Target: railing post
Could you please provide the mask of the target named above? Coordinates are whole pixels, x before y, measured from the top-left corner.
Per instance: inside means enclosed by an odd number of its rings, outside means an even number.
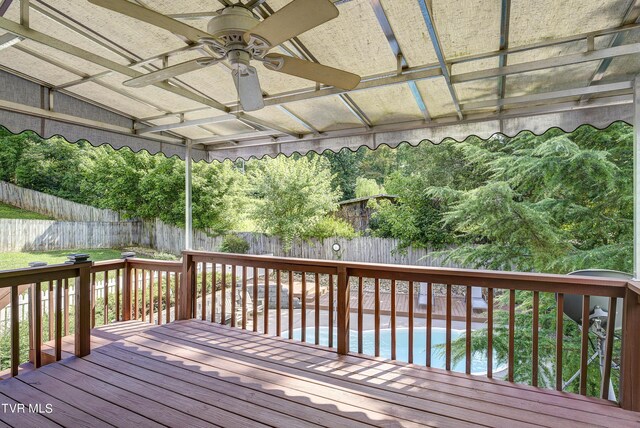
[[[90,354],[91,316],[90,275],[92,263],[85,260],[72,261],[70,262],[78,266],[79,272],[75,280],[75,355],[79,358]]]
[[[347,354],[349,351],[349,338],[350,302],[350,288],[348,282],[347,268],[343,265],[339,265],[337,277],[338,284],[337,301],[337,350],[338,354]]]
[[[132,283],[131,285],[132,268],[129,259],[135,257],[135,253],[131,252],[125,252],[121,253],[121,257],[125,260],[124,277],[122,293],[122,309],[123,313],[122,320],[127,321],[131,320],[131,297]]]
[[[178,295],[178,302],[176,319],[181,320],[185,320],[193,318],[194,309],[193,306],[193,295],[196,278],[195,265],[193,262],[193,257],[189,254],[183,253],[182,281],[180,283],[180,287]]]
[[[634,411],[640,411],[640,294],[640,290],[635,285],[629,284],[624,299],[623,325],[621,357],[620,390],[620,404],[623,409]]]

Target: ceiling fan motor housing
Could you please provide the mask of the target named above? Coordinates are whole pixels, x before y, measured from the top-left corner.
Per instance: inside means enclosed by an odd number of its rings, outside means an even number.
[[[209,21],[208,26],[208,33],[223,41],[225,45],[225,50],[229,53],[236,49],[242,49],[250,52],[251,56],[261,57],[266,54],[266,50],[263,51],[262,47],[256,46],[248,46],[243,39],[244,34],[255,27],[261,21],[249,10],[240,6],[230,6],[225,8],[216,16]]]

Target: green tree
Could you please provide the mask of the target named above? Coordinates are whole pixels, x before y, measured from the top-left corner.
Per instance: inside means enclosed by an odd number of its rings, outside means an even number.
[[[340,200],[346,200],[356,198],[356,179],[361,175],[360,165],[364,156],[364,151],[360,150],[353,152],[346,148],[336,153],[329,151],[325,152],[321,155],[329,161],[332,175],[332,183],[334,189],[341,189],[342,193]]]
[[[361,177],[358,177],[356,181],[355,195],[357,199],[358,198],[368,197],[378,195],[385,193],[384,186],[379,185],[375,180]]]
[[[263,231],[280,237],[283,241],[285,249],[289,249],[294,239],[304,236],[306,230],[311,229],[329,213],[335,211],[341,190],[332,188],[332,176],[328,161],[320,156],[298,158],[279,156],[273,159],[267,158],[259,162],[255,161],[249,176],[250,190],[253,204],[252,217]]]

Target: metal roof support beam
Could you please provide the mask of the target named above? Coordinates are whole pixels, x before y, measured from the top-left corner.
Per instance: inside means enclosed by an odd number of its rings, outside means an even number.
[[[0,28],[20,36],[40,43],[108,69],[125,75],[132,78],[138,77],[143,74],[121,64],[80,48],[37,31],[25,27],[19,24],[2,17],[0,17]],[[155,86],[159,87],[167,91],[184,97],[205,105],[227,112],[229,109],[221,103],[195,94],[182,88],[162,82],[158,82]]]
[[[215,116],[214,117],[182,121],[176,123],[161,125],[144,127],[140,127],[136,130],[138,134],[141,134],[166,131],[184,128],[194,126],[199,126],[235,120],[237,119],[234,115],[226,114],[225,115]]]
[[[366,129],[370,129],[373,125],[369,118],[367,116],[357,105],[352,99],[351,97],[346,94],[341,94],[340,97],[343,103],[352,114],[357,117],[362,124],[363,124]]]
[[[487,113],[467,114],[461,122],[454,115],[446,118],[438,118],[426,123],[422,120],[380,125],[376,125],[367,130],[363,128],[353,128],[326,132],[319,136],[306,135],[297,139],[286,137],[279,138],[276,142],[270,139],[260,139],[248,140],[238,143],[236,147],[241,148],[279,144],[325,140],[334,138],[344,142],[344,138],[376,134],[386,132],[398,132],[422,129],[436,128],[449,125],[453,126],[483,122],[518,118],[573,111],[573,110],[592,109],[597,113],[597,108],[602,107],[632,104],[633,96],[629,94],[589,100],[586,104],[573,101],[555,104],[504,110],[500,113]],[[228,147],[216,147],[209,150],[216,151],[227,150]],[[398,137],[397,142],[401,142],[403,137]],[[464,136],[469,134],[465,131]]]
[[[509,31],[511,0],[502,0],[501,9],[500,43],[499,51],[505,51],[508,47]],[[506,82],[506,76],[500,76],[498,83],[498,98],[501,99],[505,98]],[[499,67],[503,67],[507,65],[507,55],[505,54],[499,56]],[[501,111],[501,106],[499,106],[497,111]]]
[[[427,0],[418,0],[419,5],[432,42],[433,47],[439,62],[441,70],[449,91],[456,111],[459,119],[463,120],[463,115],[459,103],[457,95],[453,86],[448,65],[447,64],[439,39],[436,27],[435,27],[430,5],[427,4]]]
[[[20,0],[20,25],[29,28],[30,24],[29,17],[30,19],[30,0]]]
[[[622,23],[623,27],[625,25],[637,23],[640,19],[640,3],[638,0],[634,0],[630,5],[624,16]],[[607,58],[600,61],[590,80],[590,84],[593,84],[601,80],[605,74],[612,61],[612,58]],[[620,46],[622,44],[624,37],[624,33],[617,33],[611,40],[608,47]],[[589,96],[582,96],[581,101],[587,100]]]
[[[394,56],[400,60],[400,68],[403,69],[409,67],[406,59],[402,53],[399,43],[396,37],[386,14],[381,4],[380,0],[370,0],[370,4],[372,5],[374,12],[382,30],[386,37]],[[424,116],[425,120],[429,121],[431,118],[423,98],[415,82],[409,82],[408,85],[411,92],[418,107]]]
[[[564,90],[553,91],[506,98],[473,102],[462,104],[462,108],[466,113],[468,110],[481,109],[491,107],[502,107],[506,105],[533,103],[543,101],[556,101],[560,99],[575,97],[588,94],[588,95],[599,94],[609,92],[620,92],[618,91],[630,92],[633,87],[633,81],[625,81],[615,83],[594,85]]]
[[[274,125],[263,120],[245,113],[241,112],[236,115],[239,120],[252,126],[256,126],[272,130],[277,131],[282,134],[291,136],[292,137],[300,137],[300,134],[295,133],[287,129]]]
[[[3,110],[56,121],[61,122],[68,123],[94,129],[114,132],[122,134],[135,134],[132,129],[94,120],[48,110],[3,100],[0,100],[0,110]],[[149,139],[167,143],[175,143],[181,141],[180,139],[166,136],[154,135]]]
[[[587,52],[573,54],[511,65],[495,68],[453,75],[450,80],[454,83],[459,83],[490,78],[539,70],[567,65],[593,61],[596,60],[640,53],[640,43],[634,43],[615,47],[599,49]]]
[[[243,140],[254,139],[262,137],[275,137],[282,134],[278,131],[266,130],[264,131],[248,132],[230,135],[218,136],[209,138],[209,137],[198,139],[193,140],[194,143],[199,144],[207,145],[223,143],[230,142],[234,142]]]
[[[308,122],[303,119],[284,106],[280,105],[279,104],[278,108],[294,120],[307,129],[312,133],[317,135],[321,133],[320,132]]]

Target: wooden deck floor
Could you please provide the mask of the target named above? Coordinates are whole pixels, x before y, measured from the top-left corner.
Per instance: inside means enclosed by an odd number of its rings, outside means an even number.
[[[640,425],[640,413],[625,412],[609,402],[478,378],[357,355],[339,356],[330,350],[198,321],[182,321],[159,327],[152,327],[134,322],[116,324],[94,330],[92,355],[81,359],[72,357],[18,377],[0,382],[0,403],[51,404],[53,412],[12,414],[0,409],[0,426],[26,427],[31,426],[154,426],[196,427],[215,426],[349,427],[368,426],[498,426],[502,427],[595,425],[618,427]]]

